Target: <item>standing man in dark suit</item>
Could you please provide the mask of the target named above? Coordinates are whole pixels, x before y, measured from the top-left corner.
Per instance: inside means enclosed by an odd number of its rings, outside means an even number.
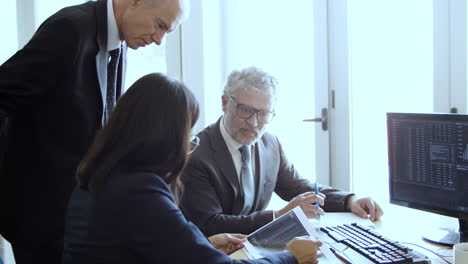
[[[360,198],[353,194],[319,184],[316,194],[314,184],[300,176],[294,167],[287,159],[277,138],[273,135],[265,131],[267,125],[274,117],[277,82],[275,78],[256,68],[252,67],[242,70],[232,72],[228,78],[222,98],[222,107],[224,114],[217,122],[199,133],[200,147],[194,151],[184,172],[183,180],[185,188],[182,200],[182,208],[186,216],[197,225],[208,236],[223,232],[249,234],[264,225],[295,207],[300,206],[309,218],[317,218],[326,211],[351,211],[362,217],[369,217],[376,221],[383,213],[378,204],[370,198]],[[273,192],[277,193],[282,199],[289,202],[284,208],[273,211],[264,210],[270,201]]]
[[[12,244],[16,263],[61,263],[65,209],[75,182],[74,176],[76,168],[92,141],[96,132],[106,121],[116,101],[122,92],[125,76],[127,46],[134,49],[154,43],[159,45],[166,34],[177,28],[186,13],[186,2],[182,0],[100,0],[65,8],[53,15],[44,22],[26,45],[0,67],[0,116],[7,116],[2,121],[6,126],[7,138],[0,141],[6,143],[0,168],[0,196],[2,215],[0,219],[0,233]],[[107,70],[113,64],[117,69]],[[116,54],[115,59],[109,55]]]

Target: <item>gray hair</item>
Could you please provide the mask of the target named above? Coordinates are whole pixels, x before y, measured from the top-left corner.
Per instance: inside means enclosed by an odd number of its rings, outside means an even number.
[[[224,95],[230,97],[235,97],[238,91],[242,90],[247,91],[252,91],[258,94],[266,95],[270,95],[275,101],[276,99],[277,79],[265,72],[255,67],[249,67],[241,70],[236,70],[232,71],[228,77],[226,84],[224,88]]]

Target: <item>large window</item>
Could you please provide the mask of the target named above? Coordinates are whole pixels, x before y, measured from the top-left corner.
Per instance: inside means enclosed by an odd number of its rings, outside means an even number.
[[[35,14],[33,17],[35,22],[36,28],[45,20],[50,16],[58,11],[63,8],[69,6],[81,4],[88,1],[86,0],[69,0],[65,1],[59,0],[36,0],[32,1],[22,0],[18,1],[26,3],[22,5],[28,5],[34,7],[33,10]]]
[[[156,72],[165,73],[167,72],[166,65],[166,51],[165,49],[166,43],[165,41],[159,46],[155,45],[154,43],[149,46],[133,50],[129,48],[127,54],[127,70],[125,82],[125,87],[128,88],[132,84],[138,79],[144,75],[150,73]]]
[[[315,181],[315,159],[314,136],[315,124],[304,123],[302,119],[309,118],[315,115],[315,104],[314,95],[315,73],[314,6],[313,1],[305,0],[296,0],[293,5],[287,5],[282,1],[259,0],[255,1],[239,0],[230,4],[229,9],[230,16],[226,17],[226,41],[225,60],[226,76],[232,70],[252,66],[256,66],[275,76],[279,81],[278,100],[275,110],[277,115],[267,129],[279,137],[288,157],[298,169],[302,175]]]
[[[184,79],[190,87],[198,91],[200,85],[204,90],[196,95],[202,102],[201,129],[217,120],[221,114],[221,97],[226,78],[232,70],[253,66],[260,68],[276,77],[279,83],[278,100],[275,110],[277,115],[267,129],[278,137],[288,157],[303,176],[314,182],[316,177],[315,130],[317,123],[303,123],[303,119],[316,117],[316,107],[315,92],[317,75],[316,66],[317,57],[326,57],[326,49],[317,55],[317,41],[314,27],[317,19],[315,15],[316,1],[304,0],[295,0],[291,4],[275,0],[239,0],[235,1],[206,1],[199,5],[195,1],[190,19],[182,28],[188,36],[182,38],[191,46],[185,48]],[[203,29],[192,28],[197,23]],[[326,43],[326,37],[320,38],[320,42]],[[322,103],[326,106],[328,102],[326,97]],[[192,51],[193,47],[201,47],[196,51]],[[326,76],[320,76],[321,80],[326,80]],[[326,64],[321,67],[326,70]],[[329,175],[323,175],[327,180]]]
[[[280,84],[279,100],[277,107],[278,116],[268,129],[279,137],[285,148],[287,155],[303,175],[314,180],[316,167],[324,164],[315,164],[317,156],[314,152],[315,125],[303,123],[302,119],[318,116],[316,97],[317,79],[328,79],[330,85],[320,89],[330,89],[332,103],[330,107],[332,136],[331,169],[332,185],[364,195],[370,195],[382,201],[387,201],[388,168],[387,164],[386,111],[421,112],[446,111],[453,100],[467,97],[449,95],[449,87],[454,88],[455,81],[464,78],[456,77],[453,60],[457,55],[449,52],[457,40],[452,38],[453,24],[449,6],[466,0],[451,1],[395,0],[296,1],[287,5],[280,1],[246,0],[200,4],[202,10],[199,22],[203,29],[197,38],[185,39],[188,43],[201,46],[201,61],[188,62],[202,69],[201,96],[205,126],[215,121],[219,116],[221,107],[220,96],[225,79],[231,70],[253,65],[260,67],[276,76]],[[325,3],[327,16],[326,23],[317,24],[317,3]],[[329,33],[323,37],[326,47],[321,50],[317,49],[317,27]],[[316,58],[323,55],[328,61],[321,65],[328,74],[317,75]]]
[[[315,178],[314,124],[304,123],[302,119],[313,117],[315,104],[314,97],[314,62],[313,1],[305,0],[296,0],[293,5],[285,5],[283,1],[259,0],[255,1],[247,0],[238,0],[236,6],[232,6],[232,14],[229,18],[231,47],[238,47],[231,52],[227,51],[228,61],[227,68],[231,70],[254,65],[277,77],[279,83],[278,100],[276,107],[277,116],[267,129],[278,137],[284,146],[287,155],[303,175],[311,180]],[[260,12],[260,10],[268,10],[268,12]]]
[[[349,19],[349,36],[350,96],[351,144],[352,190],[361,195],[369,195],[383,202],[388,200],[388,178],[386,112],[434,112],[434,36],[433,5],[432,1],[423,0],[411,1],[399,0],[377,1],[354,0],[348,1]]]
[[[5,1],[4,5],[0,11],[0,23],[2,30],[2,47],[0,50],[0,65],[4,62],[16,52],[18,48],[17,33],[17,26],[15,22],[16,20],[16,3],[13,1]]]

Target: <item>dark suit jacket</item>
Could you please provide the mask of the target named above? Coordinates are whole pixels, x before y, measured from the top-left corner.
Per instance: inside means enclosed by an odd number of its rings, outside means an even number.
[[[293,166],[287,159],[277,138],[269,133],[265,133],[254,146],[256,155],[255,159],[256,177],[256,197],[250,215],[240,215],[243,205],[243,200],[236,170],[229,151],[220,131],[220,121],[208,127],[198,134],[200,138],[200,145],[191,156],[189,163],[184,171],[183,180],[185,187],[182,203],[182,209],[189,220],[194,222],[207,236],[224,232],[249,234],[273,219],[273,212],[264,210],[270,201],[272,193],[276,192],[283,200],[288,201],[302,193],[315,190],[313,184],[300,176]],[[324,211],[346,211],[345,201],[352,193],[345,192],[323,185],[319,185],[319,190],[326,195]]]
[[[265,259],[246,261],[232,260],[222,252],[214,249],[206,238],[196,226],[186,220],[182,213],[175,204],[169,188],[162,178],[153,173],[121,171],[111,174],[112,179],[94,195],[77,188],[72,194],[67,215],[63,264],[77,264],[110,263],[114,264],[143,263],[192,263],[196,264],[205,263],[215,264],[224,263],[296,263],[295,258],[287,252],[272,255]]]
[[[61,244],[63,235],[64,215],[67,202],[75,184],[74,173],[79,162],[92,141],[96,131],[102,127],[103,110],[107,79],[107,9],[105,0],[101,0],[63,9],[44,22],[24,48],[20,50],[0,67],[0,111],[7,115],[9,120],[8,138],[4,155],[3,167],[0,172],[0,196],[2,216],[0,218],[0,233],[14,245],[33,246],[40,246],[53,240]],[[120,65],[120,73],[125,72],[125,47]],[[120,76],[120,88],[124,80]]]

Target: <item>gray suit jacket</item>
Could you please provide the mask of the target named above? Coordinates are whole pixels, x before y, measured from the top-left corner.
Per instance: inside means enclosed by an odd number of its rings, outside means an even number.
[[[192,221],[208,236],[220,233],[239,233],[248,234],[271,221],[273,217],[273,212],[264,210],[270,201],[273,192],[277,193],[281,198],[287,201],[302,193],[315,190],[313,184],[308,180],[301,177],[293,166],[287,159],[277,138],[269,133],[265,133],[255,145],[256,195],[252,209],[248,215],[240,215],[243,205],[243,200],[236,170],[229,151],[220,131],[220,119],[214,124],[206,128],[198,134],[200,138],[200,145],[192,155],[182,177],[185,187],[181,203],[181,207],[188,219]],[[341,191],[327,186],[319,185],[319,190],[326,195],[324,211],[346,211],[345,205],[346,199],[351,193]]]

